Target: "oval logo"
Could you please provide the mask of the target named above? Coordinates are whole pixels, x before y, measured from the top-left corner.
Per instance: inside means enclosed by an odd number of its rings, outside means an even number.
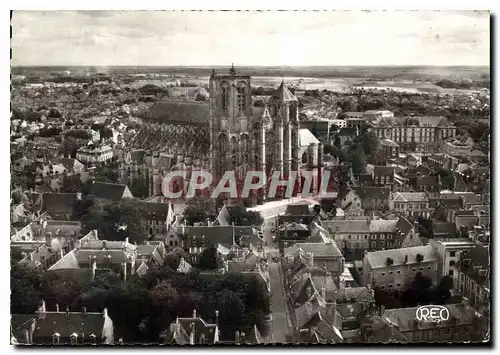
[[[450,315],[449,310],[445,306],[439,305],[425,305],[427,306],[422,306],[417,309],[416,314],[416,320],[424,322],[436,322],[445,321],[449,319]]]

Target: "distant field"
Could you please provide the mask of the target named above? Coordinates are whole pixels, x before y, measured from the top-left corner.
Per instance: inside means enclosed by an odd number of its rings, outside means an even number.
[[[483,76],[490,76],[490,67],[465,67],[413,66],[406,67],[400,66],[374,66],[350,67],[328,66],[294,67],[252,67],[244,66],[240,67],[236,65],[237,72],[245,75],[260,76],[264,77],[269,76],[273,77],[288,76],[319,78],[377,78],[383,80],[391,78],[407,80],[425,80],[448,77],[449,78],[476,79]],[[156,67],[152,66],[146,67],[115,67],[111,66],[105,67],[97,67],[91,66],[85,67],[12,67],[12,73],[26,75],[68,71],[75,73],[141,74],[172,74],[192,76],[209,76],[214,68],[217,72],[228,72],[229,67],[185,67],[181,66],[173,67]]]

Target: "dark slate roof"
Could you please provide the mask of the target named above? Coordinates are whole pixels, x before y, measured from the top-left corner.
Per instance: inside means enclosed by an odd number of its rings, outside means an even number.
[[[55,213],[62,213],[66,214],[73,213],[74,207],[78,200],[78,193],[44,193],[42,196],[42,210],[46,210]]]
[[[438,235],[439,234],[445,234],[451,236],[455,236],[456,234],[456,227],[454,223],[448,222],[433,221],[432,226],[432,228],[434,236]]]
[[[209,243],[213,245],[221,244],[228,245],[233,245],[233,226],[190,226],[186,228],[186,233],[191,240],[193,236],[197,238],[204,236]],[[234,227],[234,232],[235,238],[240,237],[244,235],[250,235],[254,234],[252,227]]]
[[[357,176],[360,183],[373,183],[373,176],[370,174],[360,174]]]
[[[361,187],[355,187],[354,189],[357,195],[362,199],[381,199],[388,200],[389,198],[390,192],[390,188],[388,187],[376,187],[365,186]]]
[[[394,167],[387,166],[375,165],[374,167],[373,174],[374,172],[374,177],[391,176],[394,176]]]
[[[175,163],[175,159],[169,156],[163,155],[161,155],[158,159],[154,167],[156,169],[171,169],[172,167]]]
[[[202,335],[204,335],[207,344],[213,344],[217,328],[216,324],[208,324],[202,319],[198,317],[194,318],[190,317],[188,318],[178,318],[177,320],[179,324],[181,329],[185,331],[181,332],[188,335],[187,339],[189,343],[189,335],[191,332],[191,325],[194,325],[194,344],[200,344]],[[173,334],[175,327],[171,327],[171,337]]]
[[[426,187],[437,187],[438,185],[438,177],[436,176],[419,176],[421,177],[417,177],[416,184],[417,187],[423,186]]]
[[[350,137],[355,136],[357,135],[357,131],[355,127],[345,127],[340,129],[337,135],[340,136],[348,136]]]
[[[178,101],[166,101],[164,102],[159,102],[152,105],[146,114],[145,119],[157,121],[165,123],[177,123],[189,125],[208,125],[209,121],[209,105],[205,103],[184,102]]]
[[[405,236],[408,234],[413,227],[412,223],[410,223],[406,217],[400,217],[396,225],[396,229],[399,229],[403,234],[404,232]]]
[[[128,187],[123,184],[119,184],[99,182],[94,182],[88,195],[94,196],[98,198],[108,199],[109,200],[118,201],[122,199],[125,192]]]
[[[79,265],[83,265],[90,268],[89,261],[89,256],[94,257],[95,255],[97,265],[104,264],[108,262],[108,256],[112,256],[110,260],[112,264],[118,264],[129,261],[127,254],[122,250],[113,249],[109,250],[101,250],[83,249],[78,250],[76,255]]]
[[[37,312],[36,317],[36,327],[33,336],[35,338],[44,338],[52,340],[53,333],[59,333],[61,338],[61,339],[68,338],[74,333],[81,334],[83,333],[87,339],[91,334],[95,334],[97,338],[101,337],[105,319],[103,313],[88,312],[84,314],[80,312],[69,312],[68,314],[65,312]]]
[[[429,204],[430,208],[436,208],[440,206],[442,206],[447,209],[457,210],[463,208],[463,201],[461,197],[460,196],[456,196],[454,197],[447,198],[437,197],[429,197]]]
[[[471,205],[478,205],[480,204],[480,200],[476,195],[475,193],[471,192],[456,192],[454,193],[443,193],[439,196],[444,199],[454,198],[461,197],[463,198],[464,204]]]

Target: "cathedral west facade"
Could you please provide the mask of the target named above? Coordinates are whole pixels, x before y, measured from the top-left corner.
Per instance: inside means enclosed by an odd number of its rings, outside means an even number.
[[[189,103],[175,103],[176,106],[190,106],[197,114],[180,112],[178,117],[173,117],[174,112],[169,112],[169,103],[160,103],[154,105],[166,105],[160,121],[156,120],[149,123],[137,134],[132,143],[133,148],[141,148],[153,158],[144,160],[150,162],[148,183],[151,197],[162,195],[162,179],[171,170],[182,170],[184,174],[182,187],[186,192],[192,170],[208,170],[214,178],[214,186],[226,171],[234,171],[238,181],[242,184],[248,171],[264,172],[268,179],[276,172],[285,179],[293,172],[298,172],[298,183],[294,192],[299,192],[304,179],[301,173],[306,170],[312,172],[313,178],[311,189],[313,193],[318,192],[322,171],[322,145],[309,130],[300,128],[299,113],[299,101],[286,86],[283,81],[273,94],[267,98],[265,108],[254,107],[251,92],[251,77],[237,74],[233,66],[227,74],[212,73],[209,80],[209,104]],[[253,203],[262,202],[266,199],[266,190],[262,189],[254,197]]]

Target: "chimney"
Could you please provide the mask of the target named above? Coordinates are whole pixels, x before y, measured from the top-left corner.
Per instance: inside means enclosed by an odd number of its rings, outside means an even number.
[[[42,298],[41,303],[39,309],[40,312],[46,312],[46,305],[44,300]]]
[[[66,315],[69,316],[70,310],[68,305],[66,308]]]
[[[82,310],[82,315],[86,315],[86,307],[83,307]]]
[[[190,322],[190,345],[194,345],[195,343],[195,325],[193,321],[191,324]]]
[[[196,318],[197,316],[195,308],[193,311],[193,318]]]
[[[107,250],[107,243],[104,239],[102,242],[102,248],[103,250]]]
[[[129,237],[126,237],[125,240],[125,244],[129,244]]]
[[[219,311],[217,310],[215,310],[215,324],[218,325],[219,317]]]
[[[90,255],[88,256],[89,262],[89,268],[92,268],[93,265],[92,260],[92,255]]]
[[[246,333],[242,332],[240,334],[240,341],[243,345],[245,342],[245,334]]]
[[[382,305],[380,307],[380,317],[384,317],[383,316],[385,312],[385,307],[386,306]]]
[[[102,315],[103,313],[103,318],[107,318],[108,316],[108,312],[106,307],[105,309],[104,307],[103,311]]]
[[[307,254],[308,258],[308,262],[312,268],[314,265],[314,256],[312,252],[311,252]]]
[[[311,286],[308,286],[306,290],[308,301],[312,296],[312,290]]]
[[[56,312],[59,312],[59,304],[56,304]]]
[[[240,344],[240,332],[237,330],[235,333],[235,342],[236,344]]]
[[[324,287],[323,286],[321,290],[322,292],[322,296],[323,300],[326,300],[326,288]]]
[[[46,244],[49,248],[51,246],[52,238],[52,234],[53,233],[50,232],[46,233]]]
[[[405,255],[404,263],[406,264],[408,261],[408,255]]]
[[[127,280],[127,264],[128,263],[125,262],[121,263],[121,264],[123,280],[124,281],[126,282]]]

